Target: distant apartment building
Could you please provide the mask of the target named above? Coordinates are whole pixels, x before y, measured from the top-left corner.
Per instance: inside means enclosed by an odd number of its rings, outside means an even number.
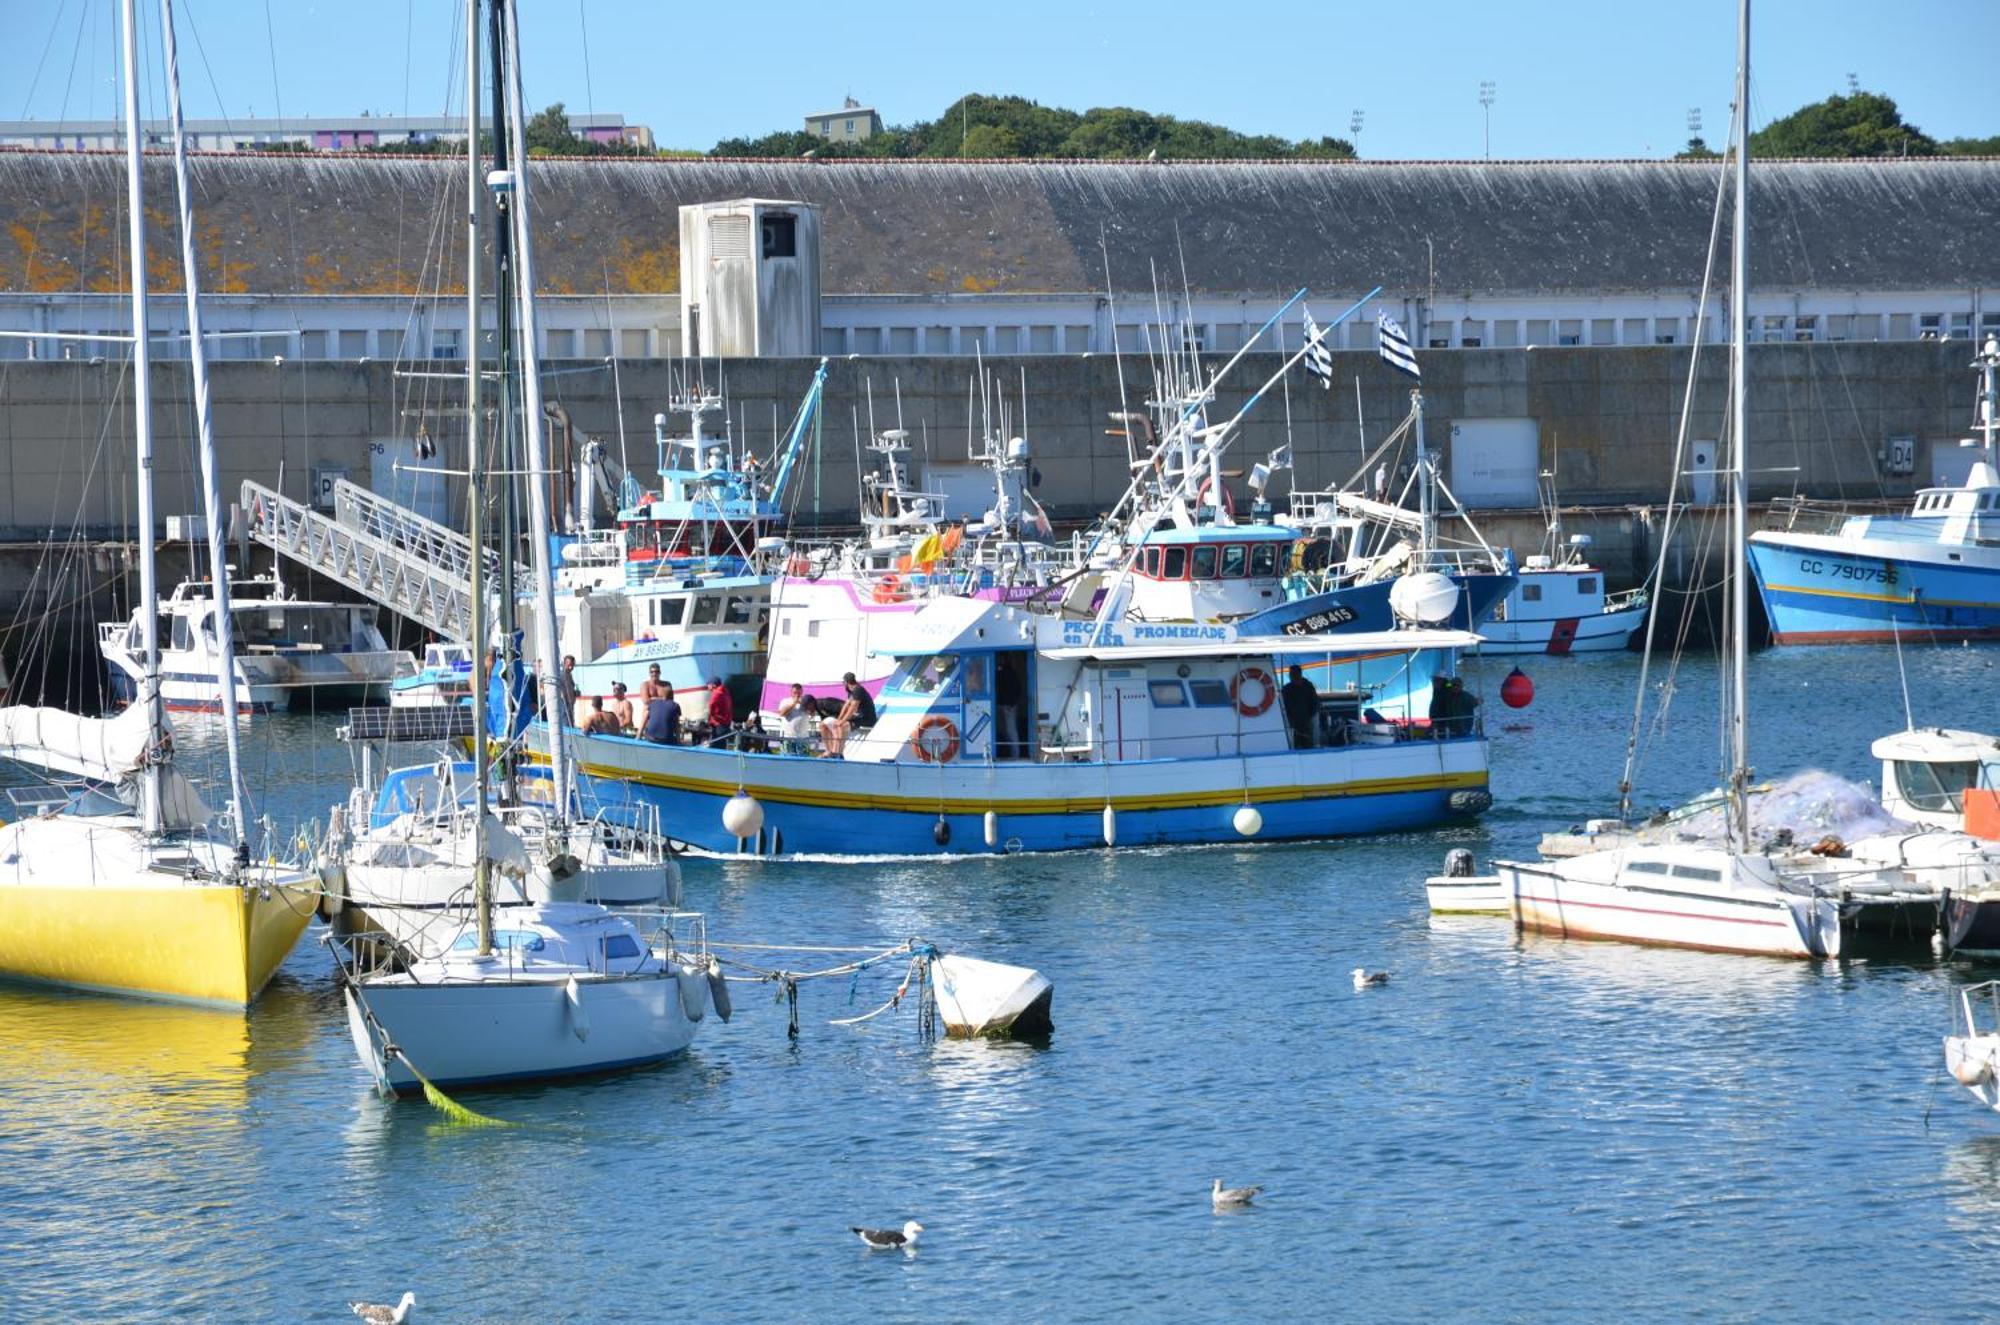
[[[875,109],[863,106],[850,96],[845,98],[843,108],[807,115],[804,120],[806,131],[822,138],[836,141],[855,142],[863,141],[882,131],[882,120]]]
[[[190,150],[210,152],[250,152],[307,148],[319,151],[338,151],[442,141],[463,142],[466,131],[461,117],[374,116],[365,113],[354,117],[262,119],[190,119],[186,124]],[[0,147],[57,150],[117,150],[123,146],[122,120],[50,121],[0,121]],[[621,114],[573,114],[568,117],[572,133],[594,143],[622,143],[651,150],[654,136],[648,126],[625,123]],[[166,121],[146,121],[143,128],[148,148],[165,148],[171,144],[171,125]]]

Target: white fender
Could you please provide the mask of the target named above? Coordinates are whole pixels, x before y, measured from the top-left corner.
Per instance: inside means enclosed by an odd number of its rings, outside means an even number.
[[[721,1020],[726,1023],[731,1019],[732,1005],[725,978],[720,967],[719,960],[711,955],[707,968],[707,977],[712,1004]]]
[[[990,848],[997,846],[999,839],[999,823],[997,813],[990,809],[984,813],[983,823],[985,844]]]
[[[1107,802],[1102,813],[1102,834],[1105,845],[1111,847],[1116,845],[1116,811],[1111,804]]]
[[[705,973],[688,966],[681,966],[676,973],[682,1010],[689,1020],[697,1023],[703,1020],[707,1010],[708,982]]]
[[[582,1001],[580,988],[575,978],[571,977],[566,982],[564,992],[572,1029],[580,1041],[587,1041],[590,1031],[588,1015]]]

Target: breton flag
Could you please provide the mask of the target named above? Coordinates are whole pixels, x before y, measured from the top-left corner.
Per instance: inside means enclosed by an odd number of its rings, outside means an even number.
[[[1331,351],[1323,340],[1330,328],[1319,328],[1307,309],[1304,313],[1304,329],[1307,346],[1304,361],[1307,372],[1320,379],[1324,388],[1330,389],[1333,383]]]
[[[1397,322],[1386,313],[1378,314],[1378,347],[1380,356],[1392,366],[1420,381],[1421,375],[1409,338]]]

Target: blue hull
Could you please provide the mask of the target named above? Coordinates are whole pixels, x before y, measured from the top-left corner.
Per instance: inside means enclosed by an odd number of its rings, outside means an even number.
[[[1818,545],[1792,546],[1762,533],[1750,543],[1749,558],[1775,644],[1879,643],[1897,640],[1950,641],[2000,639],[2000,570],[1943,564],[1925,559],[1841,552]]]

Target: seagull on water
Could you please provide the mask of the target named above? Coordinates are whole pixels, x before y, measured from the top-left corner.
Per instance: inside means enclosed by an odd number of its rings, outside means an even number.
[[[1354,987],[1358,991],[1363,991],[1373,987],[1385,986],[1390,981],[1390,973],[1386,971],[1369,971],[1365,968],[1356,967],[1352,973]]]
[[[855,1233],[870,1250],[886,1250],[900,1248],[906,1251],[913,1250],[924,1227],[917,1221],[911,1220],[906,1222],[901,1229],[873,1229],[857,1226],[850,1226],[850,1232]]]
[[[1212,1208],[1218,1211],[1229,1209],[1239,1209],[1251,1205],[1255,1197],[1261,1193],[1263,1189],[1260,1184],[1236,1188],[1224,1188],[1222,1178],[1216,1177],[1213,1182],[1211,1197],[1212,1201]]]
[[[404,1325],[410,1318],[416,1304],[416,1295],[412,1292],[406,1291],[394,1308],[385,1305],[357,1302],[350,1303],[353,1313],[368,1325]]]

